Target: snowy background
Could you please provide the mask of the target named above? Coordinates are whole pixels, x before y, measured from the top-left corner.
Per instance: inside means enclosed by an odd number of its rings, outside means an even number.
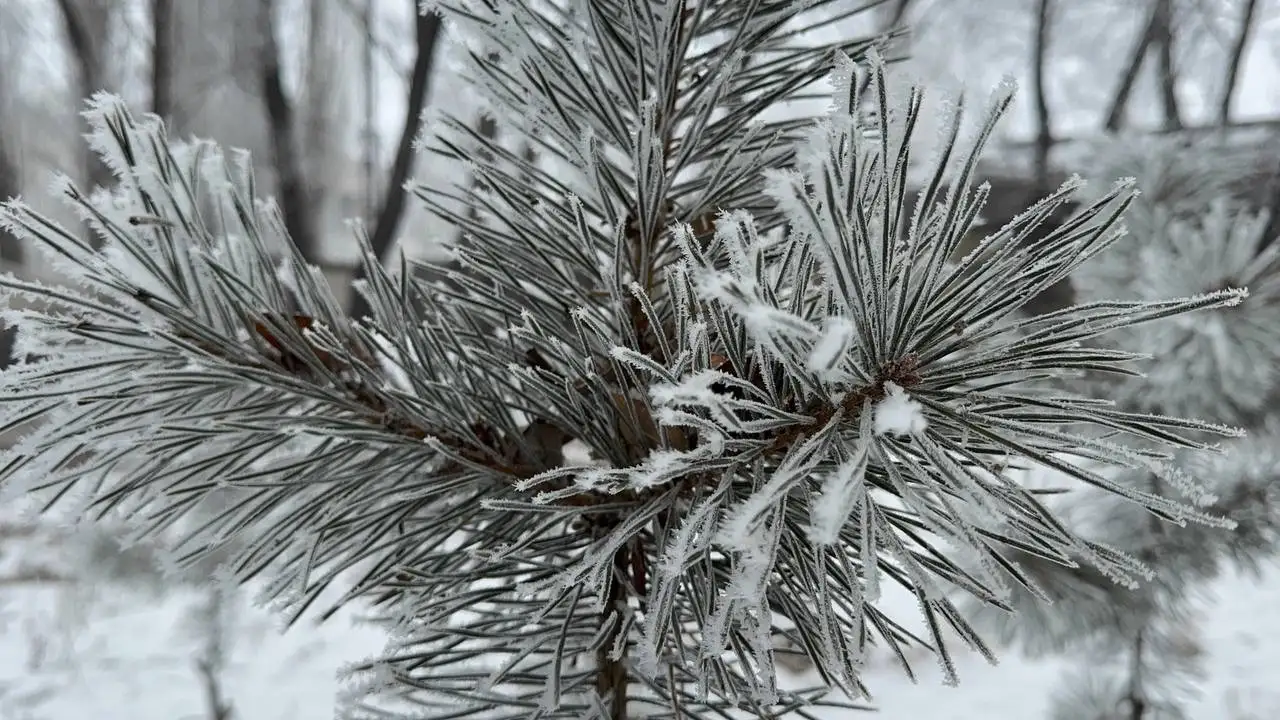
[[[211,620],[208,589],[157,580],[155,568],[104,568],[101,556],[84,550],[84,535],[14,505],[0,506],[0,720],[198,720],[210,718],[208,689],[198,663],[216,649],[218,690],[237,720],[312,720],[332,716],[340,668],[380,650],[379,632],[362,625],[357,607],[319,626],[306,621],[282,634],[277,617],[252,603],[252,588],[232,594]],[[278,15],[288,89],[321,130],[304,153],[319,187],[323,258],[341,267],[355,253],[341,220],[366,213],[370,189],[361,171],[367,158],[382,172],[390,163],[406,110],[407,67],[413,56],[408,0],[371,0],[370,27],[361,26],[363,0],[284,0]],[[0,0],[0,158],[15,170],[0,195],[19,194],[56,215],[60,212],[44,192],[52,169],[77,167],[76,66],[58,1]],[[1201,631],[1207,672],[1189,709],[1196,720],[1280,718],[1280,559],[1266,562],[1259,577],[1229,573],[1204,592]],[[876,657],[865,679],[884,718],[1028,719],[1045,717],[1052,696],[1073,658],[1026,658],[1006,649],[997,668],[972,655],[961,659],[959,688],[943,687],[932,657],[922,651],[914,663],[922,678],[913,686],[890,657]],[[1007,74],[1026,86],[1034,0],[923,0],[912,10],[919,23],[912,58],[898,69],[936,86],[982,98]],[[256,158],[268,158],[264,122],[235,44],[256,4],[242,0],[194,0],[179,4],[188,59],[174,72],[183,130],[252,149]],[[1095,131],[1146,10],[1139,0],[1071,1],[1055,22],[1047,88],[1055,133],[1071,138]],[[1208,122],[1215,107],[1232,24],[1244,2],[1181,2],[1178,95],[1187,124]],[[101,75],[113,90],[145,103],[148,3],[135,0],[77,0],[85,18],[101,19],[98,58],[114,58]],[[1260,2],[1231,114],[1236,123],[1280,120],[1280,2]],[[412,210],[402,223],[399,241],[410,255],[429,254],[444,230],[439,221]],[[432,111],[469,96],[455,78],[447,42],[440,52],[427,102],[429,125]],[[1145,69],[1134,94],[1129,121],[1133,127],[1152,127],[1158,114],[1155,72]],[[1033,114],[1024,96],[1002,128],[1004,141],[1025,141],[1034,134]],[[439,163],[420,163],[415,177],[430,185],[458,180],[462,170]],[[883,603],[904,620],[917,614],[913,597],[887,594]],[[28,275],[43,276],[48,269],[5,256],[2,261]],[[376,40],[370,75],[360,63],[369,37]],[[324,87],[307,68],[323,61],[329,69]],[[364,94],[367,76],[376,79],[373,94]],[[262,163],[264,181],[272,181],[270,163]]]

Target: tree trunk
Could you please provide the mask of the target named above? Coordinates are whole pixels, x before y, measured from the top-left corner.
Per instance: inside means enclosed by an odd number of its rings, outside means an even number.
[[[275,34],[274,11],[274,0],[261,0],[259,17],[262,36],[260,50],[260,71],[261,91],[268,118],[274,168],[276,172],[281,209],[286,230],[305,258],[314,263],[319,263],[319,239],[316,227],[316,216],[300,157],[296,133],[296,115],[292,102],[285,92],[281,74],[280,57]]]
[[[1048,156],[1053,143],[1052,130],[1045,83],[1046,64],[1052,0],[1038,0],[1036,32],[1033,48],[1032,78],[1032,94],[1037,126],[1037,131],[1034,156],[1034,190],[1037,197],[1047,194],[1050,189]]]
[[[0,130],[0,202],[19,196],[21,192],[21,179],[20,170],[9,151],[8,138]],[[0,261],[11,267],[21,266],[24,261],[23,245],[16,237],[0,226]]]
[[[375,79],[374,60],[376,40],[374,31],[373,8],[373,0],[365,0],[362,12],[362,22],[364,33],[364,45],[362,46],[364,122],[363,133],[364,195],[363,212],[366,221],[373,219],[379,191],[376,180],[376,169],[378,153],[378,140],[375,125]]]
[[[1157,19],[1158,33],[1158,73],[1163,115],[1163,128],[1170,131],[1178,130],[1184,127],[1177,95],[1177,77],[1173,59],[1174,41],[1172,0],[1157,0],[1154,15]]]
[[[415,157],[413,145],[419,131],[434,62],[435,51],[441,27],[440,17],[434,13],[417,14],[415,30],[417,47],[413,71],[410,79],[405,121],[400,137],[395,158],[386,183],[382,206],[378,215],[369,241],[375,257],[380,260],[385,256],[395,238],[406,205],[406,193],[403,187],[411,174]],[[357,319],[369,314],[370,308],[366,299],[358,292],[353,292],[350,316]],[[357,270],[356,279],[363,279],[366,275],[363,265]]]
[[[7,138],[0,131],[0,202],[21,194],[20,172],[16,163],[12,160],[7,148]],[[0,264],[4,265],[6,271],[17,271],[24,263],[23,247],[19,239],[0,227]],[[16,330],[10,327],[0,326],[0,369],[7,367],[11,363]]]
[[[73,0],[57,0],[70,52],[76,65],[78,77],[78,90],[82,102],[95,93],[106,89],[104,79],[105,58],[101,57],[101,46],[107,42],[108,30],[106,18],[102,16],[94,17],[95,22],[90,23],[85,9]],[[83,154],[85,190],[87,194],[97,188],[111,188],[114,184],[114,178],[110,170],[96,153],[86,147]],[[86,227],[86,234],[91,244],[95,247],[101,246],[101,238]]]
[[[151,111],[167,122],[171,121],[173,113],[172,88],[173,54],[173,9],[172,0],[152,0],[151,8],[153,32],[151,62]]]
[[[624,619],[628,601],[628,579],[630,575],[630,550],[625,547],[614,553],[613,570],[602,618],[602,622],[608,622],[610,614],[615,614],[614,627],[609,639],[596,651],[596,690],[602,701],[610,711],[609,720],[627,720],[628,669],[626,665],[627,649],[625,639],[620,639],[617,634],[625,631]],[[614,646],[621,644],[621,656],[615,659],[611,655]]]
[[[1218,111],[1218,122],[1224,127],[1230,123],[1231,106],[1237,89],[1239,74],[1256,16],[1258,0],[1247,0],[1240,25],[1232,46],[1226,69]]]
[[[1124,122],[1125,111],[1144,59],[1150,46],[1157,37],[1159,21],[1159,4],[1164,0],[1155,0],[1156,4],[1152,6],[1147,24],[1137,39],[1131,53],[1125,71],[1109,105],[1104,125],[1105,131],[1116,132]]]

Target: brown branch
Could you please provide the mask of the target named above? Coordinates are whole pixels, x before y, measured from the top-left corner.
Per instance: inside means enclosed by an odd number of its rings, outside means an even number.
[[[1231,107],[1238,84],[1239,74],[1254,22],[1258,3],[1257,0],[1247,0],[1240,23],[1239,29],[1234,40],[1226,68],[1225,77],[1222,86],[1222,92],[1218,110],[1218,120],[1220,125],[1226,126],[1230,118]]]
[[[602,614],[602,623],[608,623],[612,614],[614,624],[608,638],[596,652],[596,692],[609,709],[609,720],[627,720],[628,671],[626,665],[627,654],[625,644],[618,659],[612,656],[614,646],[626,640],[619,637],[625,630],[625,616],[628,606],[628,589],[632,582],[629,577],[630,569],[630,550],[625,546],[615,552],[606,600]]]
[[[152,0],[151,6],[152,20],[151,87],[151,112],[167,122],[172,118],[173,25],[173,9],[172,0]]]
[[[297,144],[295,109],[283,86],[279,51],[275,34],[274,11],[274,0],[260,0],[259,19],[262,36],[260,51],[260,73],[261,90],[269,124],[271,145],[281,207],[287,232],[304,257],[313,262],[319,261],[319,238],[315,220],[317,216],[304,174]]]
[[[410,81],[405,121],[396,154],[387,182],[383,203],[376,220],[370,242],[375,257],[380,259],[386,254],[395,238],[406,205],[406,192],[403,186],[411,173],[415,156],[413,145],[421,126],[422,114],[428,90],[441,23],[440,15],[433,13],[417,15],[415,32],[417,45],[417,52]],[[370,311],[368,302],[362,293],[352,293],[351,317],[358,318],[368,315]],[[367,274],[362,264],[355,279],[363,279]]]

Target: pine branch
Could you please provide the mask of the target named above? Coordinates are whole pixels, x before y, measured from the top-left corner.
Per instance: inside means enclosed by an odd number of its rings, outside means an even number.
[[[1013,547],[1055,564],[1082,560],[1103,576],[1128,582],[1145,574],[1137,560],[1073,533],[1030,491],[1003,477],[1008,463],[1041,464],[1162,518],[1220,529],[1231,524],[1198,508],[1203,489],[1182,481],[1185,503],[1130,487],[1102,469],[1153,466],[1237,432],[1212,423],[1118,409],[1094,396],[1066,394],[1061,379],[1081,372],[1131,376],[1141,355],[1095,342],[1143,323],[1239,305],[1247,293],[1225,288],[1172,300],[1102,300],[1025,318],[1020,308],[1112,245],[1135,193],[1124,183],[1097,195],[1049,233],[1039,228],[1076,197],[1074,180],[988,236],[973,252],[953,263],[988,194],[974,185],[980,155],[1011,100],[1011,87],[995,93],[974,141],[961,144],[962,112],[944,118],[941,154],[912,206],[906,200],[914,130],[922,124],[923,92],[915,87],[899,100],[869,40],[810,46],[805,38],[853,10],[822,1],[800,14],[790,0],[685,4],[614,0],[562,6],[489,1],[439,4],[470,56],[467,79],[538,154],[535,165],[452,114],[434,149],[443,160],[474,161],[475,187],[414,193],[469,238],[450,264],[384,268],[368,237],[359,233],[369,317],[352,320],[271,207],[257,198],[248,163],[207,144],[170,146],[157,122],[135,119],[117,98],[94,98],[91,142],[122,179],[112,196],[91,198],[69,185],[66,199],[109,244],[102,253],[24,205],[6,207],[3,224],[45,250],[81,291],[0,277],[0,286],[41,303],[20,314],[23,353],[38,359],[0,375],[10,426],[37,426],[0,461],[0,483],[54,499],[86,498],[79,512],[126,514],[145,538],[180,523],[215,494],[228,500],[185,534],[175,559],[187,566],[218,552],[238,579],[260,578],[294,621],[341,578],[345,602],[374,601],[394,638],[381,659],[361,665],[352,716],[387,716],[386,700],[406,714],[623,718],[643,701],[698,717],[741,710],[768,717],[841,704],[826,694],[865,695],[861,668],[869,642],[883,642],[906,663],[908,644],[929,644],[949,681],[956,679],[951,631],[988,658],[995,655],[950,599],[953,588],[1002,609],[1014,586],[1035,595],[1034,581],[1001,553]],[[816,666],[819,687],[782,690],[774,668],[775,617]],[[929,632],[918,638],[876,605],[885,581],[915,594]],[[831,72],[833,110],[818,121],[774,115]],[[422,267],[449,282],[420,280]]]

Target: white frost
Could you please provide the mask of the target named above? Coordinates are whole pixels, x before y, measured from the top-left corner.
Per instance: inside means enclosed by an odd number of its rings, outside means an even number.
[[[841,317],[831,317],[827,321],[819,339],[810,352],[808,359],[808,369],[813,372],[827,373],[836,369],[840,360],[847,350],[854,337],[854,325],[849,319]]]
[[[830,546],[838,544],[840,531],[856,507],[866,500],[865,476],[868,465],[868,446],[865,441],[860,443],[853,456],[841,464],[836,472],[829,474],[818,497],[812,505],[809,538],[814,544]]]
[[[914,400],[899,386],[891,382],[885,382],[887,396],[876,405],[874,417],[874,433],[879,434],[892,434],[896,435],[921,434],[927,427],[927,420],[923,413],[923,408],[920,403]]]

